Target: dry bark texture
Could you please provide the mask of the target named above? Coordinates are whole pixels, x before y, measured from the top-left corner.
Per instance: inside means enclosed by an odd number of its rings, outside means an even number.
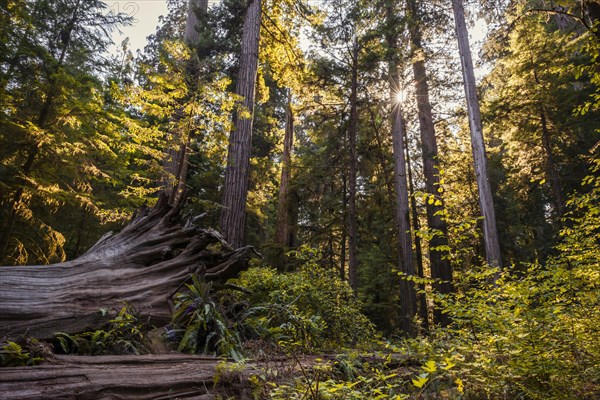
[[[42,339],[52,338],[56,332],[74,333],[98,329],[108,322],[125,303],[131,304],[144,318],[157,325],[170,321],[172,308],[171,297],[197,271],[207,280],[222,283],[247,267],[247,260],[254,251],[250,246],[234,250],[215,230],[197,228],[191,221],[182,224],[181,205],[169,206],[166,196],[162,196],[154,208],[141,210],[128,226],[116,235],[106,235],[83,256],[75,260],[59,264],[40,266],[0,266],[0,339],[27,334]],[[101,309],[109,310],[106,314]]]
[[[428,229],[436,233],[429,241],[429,253],[431,278],[435,280],[434,289],[440,293],[446,294],[453,292],[452,279],[452,269],[445,250],[439,251],[448,246],[448,229],[446,221],[442,217],[444,208],[440,182],[440,162],[432,106],[430,100],[428,78],[425,61],[425,54],[422,43],[422,35],[419,24],[422,19],[417,1],[413,0],[407,0],[407,8],[410,18],[409,30],[412,56],[412,66],[413,70],[420,130],[423,171],[425,179],[425,192],[436,201],[425,203]],[[448,317],[437,308],[434,308],[434,321],[446,326],[449,322]],[[426,305],[422,299],[422,307]],[[427,319],[426,314],[423,319]]]
[[[356,293],[358,289],[358,237],[356,200],[357,192],[357,176],[358,172],[357,145],[358,113],[358,66],[359,46],[358,39],[355,38],[353,45],[352,56],[352,77],[351,81],[350,110],[348,133],[349,159],[349,177],[347,219],[349,262],[348,276],[350,285]]]
[[[255,387],[248,382],[251,375],[274,373],[273,378],[285,379],[304,371],[308,371],[322,358],[328,359],[336,356],[303,356],[292,359],[286,358],[256,362],[248,362],[241,366],[218,368],[225,360],[213,357],[176,354],[164,354],[160,355],[128,356],[56,356],[40,365],[33,367],[17,367],[3,368],[0,377],[0,398],[7,400],[88,399],[118,399],[139,400],[162,399],[166,400],[181,399],[211,400],[221,398],[256,399]],[[413,361],[392,354],[391,365],[404,365]],[[360,357],[365,361],[374,361],[374,357]]]
[[[455,28],[459,47],[468,112],[475,171],[479,194],[479,202],[483,218],[484,236],[487,263],[491,266],[500,267],[502,266],[499,240],[491,187],[488,174],[487,159],[482,129],[482,125],[473,64],[469,44],[467,27],[465,21],[463,0],[451,0],[455,19]]]
[[[215,399],[214,395],[207,392],[213,388],[213,379],[217,362],[216,358],[173,354],[167,355],[133,356],[57,356],[54,360],[35,367],[23,367],[3,368],[0,378],[0,391],[2,398],[7,400],[88,399]]]
[[[230,135],[227,166],[223,191],[223,207],[220,222],[221,230],[226,239],[235,246],[241,246],[245,244],[245,228],[246,206],[250,175],[249,175],[256,82],[257,77],[261,14],[261,0],[253,0],[248,2],[242,33],[239,74],[237,78],[236,93],[241,98],[240,105],[234,116],[234,128]]]
[[[284,141],[284,146],[282,156],[282,164],[277,213],[277,219],[275,237],[275,241],[279,246],[274,257],[274,263],[280,269],[284,269],[286,259],[285,254],[288,249],[293,247],[295,243],[295,214],[298,213],[294,211],[295,205],[292,200],[293,194],[291,191],[292,155],[294,136],[294,114],[292,109],[291,96],[291,90],[289,90],[286,111],[286,117]]]

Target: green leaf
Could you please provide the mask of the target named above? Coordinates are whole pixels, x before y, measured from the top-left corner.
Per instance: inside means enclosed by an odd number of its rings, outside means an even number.
[[[428,382],[429,378],[427,377],[421,377],[416,380],[414,379],[413,378],[412,383],[413,385],[418,388],[421,388]]]
[[[422,369],[429,373],[433,373],[433,372],[437,371],[437,366],[435,361],[431,360],[428,360],[422,367]]]

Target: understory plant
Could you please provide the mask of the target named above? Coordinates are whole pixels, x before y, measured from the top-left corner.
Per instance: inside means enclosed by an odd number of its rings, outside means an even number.
[[[194,354],[198,353],[211,354],[230,357],[237,361],[243,359],[240,338],[231,321],[226,316],[222,309],[221,302],[211,292],[211,285],[201,280],[195,273],[191,278],[193,283],[185,285],[187,290],[178,294],[174,297],[175,307],[171,324],[166,329],[165,335],[168,340],[178,343],[178,351]]]
[[[33,338],[26,337],[19,341],[6,341],[0,343],[0,367],[11,367],[30,366],[35,365],[44,360],[44,357],[50,353],[50,351],[46,349],[44,344]]]
[[[126,305],[119,312],[116,317],[111,320],[106,328],[90,332],[86,332],[77,334],[57,333],[56,338],[62,350],[67,354],[89,355],[126,354],[144,354],[149,352],[144,334],[145,327],[143,322],[139,318],[138,314],[132,305]],[[106,312],[104,309],[99,312]]]
[[[239,294],[239,300],[251,304],[244,313],[242,322],[248,338],[253,337],[270,340],[299,351],[310,352],[318,349],[339,348],[345,346],[352,346],[370,341],[374,336],[374,327],[360,311],[360,306],[347,282],[340,279],[334,271],[321,266],[319,251],[308,247],[302,247],[290,254],[300,264],[295,272],[278,273],[276,269],[266,266],[253,267],[242,273],[236,284],[245,288],[248,294]]]
[[[589,176],[584,181],[584,194],[571,198],[568,204],[570,208],[561,234],[562,240],[556,249],[556,254],[543,263],[531,263],[496,269],[485,266],[475,266],[457,273],[455,279],[456,292],[452,295],[440,297],[440,303],[452,322],[447,328],[433,330],[428,337],[410,341],[404,351],[411,351],[423,358],[454,357],[464,383],[465,398],[518,399],[600,399],[600,296],[600,176],[600,160],[595,159]]]
[[[464,391],[463,383],[454,370],[455,364],[450,358],[440,362],[429,360],[419,366],[406,364],[393,357],[390,352],[386,356],[374,357],[370,360],[349,359],[347,355],[338,356],[334,360],[326,361],[322,360],[310,368],[301,368],[302,376],[292,381],[271,384],[270,399],[309,399],[313,400],[328,399],[348,400],[375,399],[392,399],[396,400],[409,399],[461,399]]]

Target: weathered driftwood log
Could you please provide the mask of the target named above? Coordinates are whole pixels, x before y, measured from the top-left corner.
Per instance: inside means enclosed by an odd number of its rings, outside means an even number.
[[[50,399],[207,399],[214,399],[213,381],[218,360],[214,358],[174,354],[172,355],[125,356],[57,356],[54,360],[35,367],[23,367],[3,368],[0,377],[0,392],[3,399],[41,400]]]
[[[98,328],[105,324],[125,302],[130,304],[144,317],[148,317],[153,324],[165,323],[170,319],[172,308],[171,297],[189,278],[192,273],[199,272],[208,281],[224,282],[246,268],[248,259],[254,251],[251,246],[233,250],[216,231],[199,228],[189,221],[181,223],[181,204],[171,207],[168,203],[166,197],[162,196],[155,207],[143,210],[117,235],[106,235],[83,256],[72,261],[47,266],[0,266],[0,339],[26,334],[37,338],[48,339],[58,332],[75,333]]]

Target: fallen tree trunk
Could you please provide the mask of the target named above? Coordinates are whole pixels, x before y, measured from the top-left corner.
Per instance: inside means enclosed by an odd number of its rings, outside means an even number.
[[[288,379],[297,374],[312,374],[311,368],[320,362],[319,356],[306,356],[240,364],[223,364],[226,360],[214,357],[179,354],[160,354],[162,355],[96,356],[73,356],[57,355],[34,367],[12,367],[2,368],[0,375],[0,397],[4,400],[88,399],[127,399],[132,400],[167,399],[185,399],[208,400],[222,398],[255,399],[257,386],[250,383],[250,375],[266,376],[270,374],[274,380]]]
[[[171,355],[127,356],[57,356],[54,360],[35,367],[21,367],[3,368],[0,377],[0,392],[5,400],[85,399],[212,399],[216,398],[209,391],[215,392],[213,383],[218,359],[207,357],[175,354]]]
[[[182,204],[169,206],[166,196],[161,196],[156,206],[150,209],[144,209],[117,235],[106,235],[83,256],[75,260],[58,264],[41,266],[0,266],[0,340],[25,334],[42,339],[50,339],[56,332],[75,333],[99,328],[108,322],[125,303],[132,305],[140,315],[156,325],[167,323],[170,319],[172,310],[171,296],[197,271],[207,281],[223,283],[247,267],[247,261],[254,251],[252,247],[234,249],[224,241],[220,234],[214,230],[197,228],[191,221],[183,223],[181,216]]]

